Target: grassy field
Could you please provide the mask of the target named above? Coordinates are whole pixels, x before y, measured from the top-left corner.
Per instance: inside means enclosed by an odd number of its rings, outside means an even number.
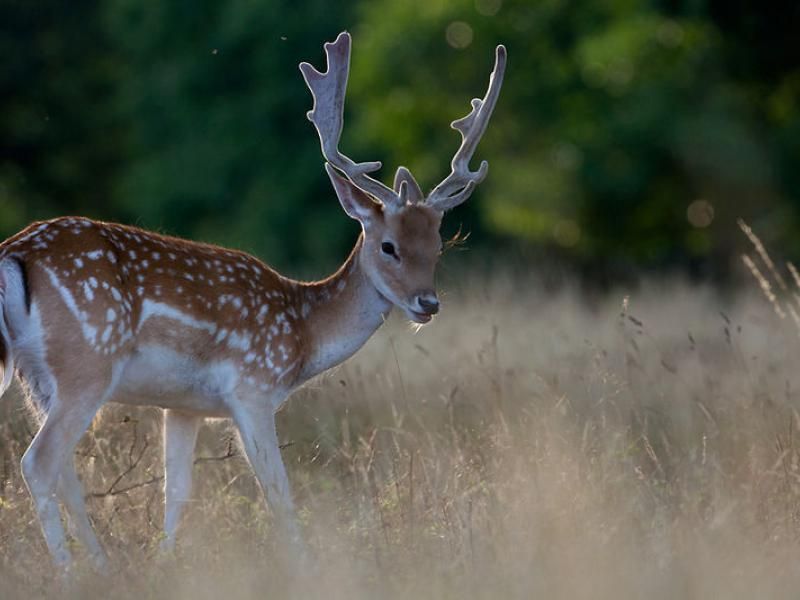
[[[81,570],[68,582],[56,581],[17,465],[33,429],[19,395],[4,397],[0,411],[0,598],[58,597],[181,598],[249,598],[297,596],[335,598],[796,598],[800,591],[800,337],[790,317],[780,320],[756,287],[727,297],[672,281],[589,297],[576,290],[542,293],[534,281],[498,276],[477,278],[445,282],[444,313],[417,333],[395,316],[353,360],[297,393],[280,413],[279,430],[304,531],[317,561],[314,571],[298,569],[288,549],[271,534],[270,519],[254,480],[225,422],[210,422],[199,437],[195,500],[186,511],[177,555],[163,558],[157,553],[162,513],[160,412],[116,407],[105,408],[79,447],[77,459],[95,524],[116,571],[105,579]]]

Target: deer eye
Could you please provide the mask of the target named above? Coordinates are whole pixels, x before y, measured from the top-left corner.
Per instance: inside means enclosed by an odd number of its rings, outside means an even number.
[[[383,253],[390,256],[397,257],[395,246],[390,242],[386,241],[381,244],[381,249]]]

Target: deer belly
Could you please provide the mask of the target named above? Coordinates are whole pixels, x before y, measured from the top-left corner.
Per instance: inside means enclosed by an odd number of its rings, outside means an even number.
[[[237,386],[239,375],[237,368],[229,361],[204,362],[166,347],[153,345],[138,348],[127,361],[112,401],[125,404],[157,406],[164,408],[181,409],[223,416],[227,415],[226,402]]]

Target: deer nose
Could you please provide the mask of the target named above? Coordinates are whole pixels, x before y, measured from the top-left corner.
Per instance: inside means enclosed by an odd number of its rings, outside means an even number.
[[[417,295],[417,303],[424,313],[431,315],[439,313],[439,303],[438,299],[434,293],[425,293]]]

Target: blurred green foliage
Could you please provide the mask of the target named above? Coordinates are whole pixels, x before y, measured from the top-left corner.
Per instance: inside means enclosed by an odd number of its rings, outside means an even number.
[[[469,98],[484,94],[497,42],[508,46],[509,64],[501,101],[475,159],[488,158],[491,174],[469,202],[448,220],[477,233],[472,241],[505,252],[559,258],[589,269],[684,266],[701,273],[724,273],[738,239],[734,218],[744,216],[772,243],[780,243],[789,255],[800,254],[800,170],[800,46],[793,41],[800,11],[798,3],[772,4],[770,10],[743,2],[610,0],[363,0],[355,2],[252,0],[141,3],[128,0],[77,2],[0,0],[0,233],[9,235],[29,221],[71,212],[120,221],[247,249],[290,271],[329,268],[342,259],[356,232],[355,225],[342,214],[325,177],[316,134],[303,115],[312,102],[296,67],[302,59],[323,66],[322,43],[346,28],[354,34],[353,62],[342,148],[357,160],[383,160],[387,182],[398,164],[409,166],[426,189],[444,177],[459,138],[446,124],[467,113]]]

